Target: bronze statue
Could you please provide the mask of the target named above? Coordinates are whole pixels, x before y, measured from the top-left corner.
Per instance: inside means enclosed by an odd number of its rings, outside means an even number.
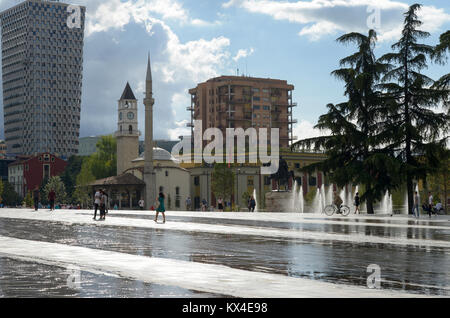
[[[284,188],[286,192],[288,189],[289,179],[292,175],[292,174],[289,170],[287,162],[280,156],[278,168],[278,171],[274,174],[271,175],[271,179],[276,180],[277,182],[277,190],[280,190],[280,186],[284,185]]]

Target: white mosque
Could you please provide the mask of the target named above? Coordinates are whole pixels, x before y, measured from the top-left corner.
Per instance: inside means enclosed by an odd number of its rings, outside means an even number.
[[[181,167],[179,162],[166,150],[154,146],[153,137],[153,108],[151,67],[149,57],[147,66],[146,85],[144,104],[146,109],[145,128],[145,152],[139,155],[139,138],[141,133],[138,129],[138,102],[128,82],[118,103],[118,128],[115,134],[117,142],[117,176],[99,180],[89,184],[94,188],[105,189],[108,194],[111,208],[116,205],[120,209],[137,209],[139,200],[144,199],[146,210],[154,206],[158,192],[164,192],[166,199],[165,203],[166,209],[175,210],[185,210],[185,202],[190,193],[190,175],[189,171]],[[146,150],[152,148],[152,153]]]

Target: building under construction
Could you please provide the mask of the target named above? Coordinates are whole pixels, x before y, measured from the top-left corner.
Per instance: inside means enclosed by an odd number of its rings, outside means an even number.
[[[292,109],[298,105],[292,101],[292,92],[295,87],[282,80],[237,76],[221,76],[199,84],[194,88],[189,90],[191,97],[191,106],[187,108],[191,115],[191,121],[188,125],[192,131],[193,137],[194,120],[202,120],[202,132],[208,128],[219,128],[225,136],[226,128],[241,128],[246,129],[254,126],[258,132],[258,128],[267,128],[270,141],[270,128],[279,128],[280,147],[287,148],[297,137],[293,135],[293,124],[297,122],[293,117]]]

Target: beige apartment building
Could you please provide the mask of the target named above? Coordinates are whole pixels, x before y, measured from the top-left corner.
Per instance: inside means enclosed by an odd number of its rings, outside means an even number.
[[[191,97],[191,106],[187,108],[191,115],[191,121],[188,125],[192,131],[193,137],[194,120],[202,120],[202,132],[209,127],[219,128],[225,136],[226,128],[246,128],[254,127],[257,131],[261,128],[268,128],[268,135],[270,139],[270,128],[279,128],[280,147],[287,148],[297,137],[293,135],[293,124],[297,122],[293,117],[292,110],[298,105],[292,101],[292,92],[295,87],[284,80],[238,76],[221,76],[204,82],[189,90]]]

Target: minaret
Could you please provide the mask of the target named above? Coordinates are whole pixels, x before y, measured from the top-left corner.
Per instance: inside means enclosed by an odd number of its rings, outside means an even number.
[[[132,160],[136,159],[139,155],[139,139],[140,133],[138,129],[138,119],[137,100],[128,82],[118,103],[118,128],[115,134],[117,142],[117,175],[121,175],[128,169],[132,167]]]
[[[156,179],[154,171],[153,162],[153,108],[154,102],[152,90],[152,79],[150,61],[150,53],[148,56],[148,61],[146,77],[146,88],[144,101],[145,109],[145,153],[144,176],[144,181],[146,185],[146,189],[145,202],[146,208],[149,209],[153,205],[155,205],[156,195],[157,197],[156,188]]]

